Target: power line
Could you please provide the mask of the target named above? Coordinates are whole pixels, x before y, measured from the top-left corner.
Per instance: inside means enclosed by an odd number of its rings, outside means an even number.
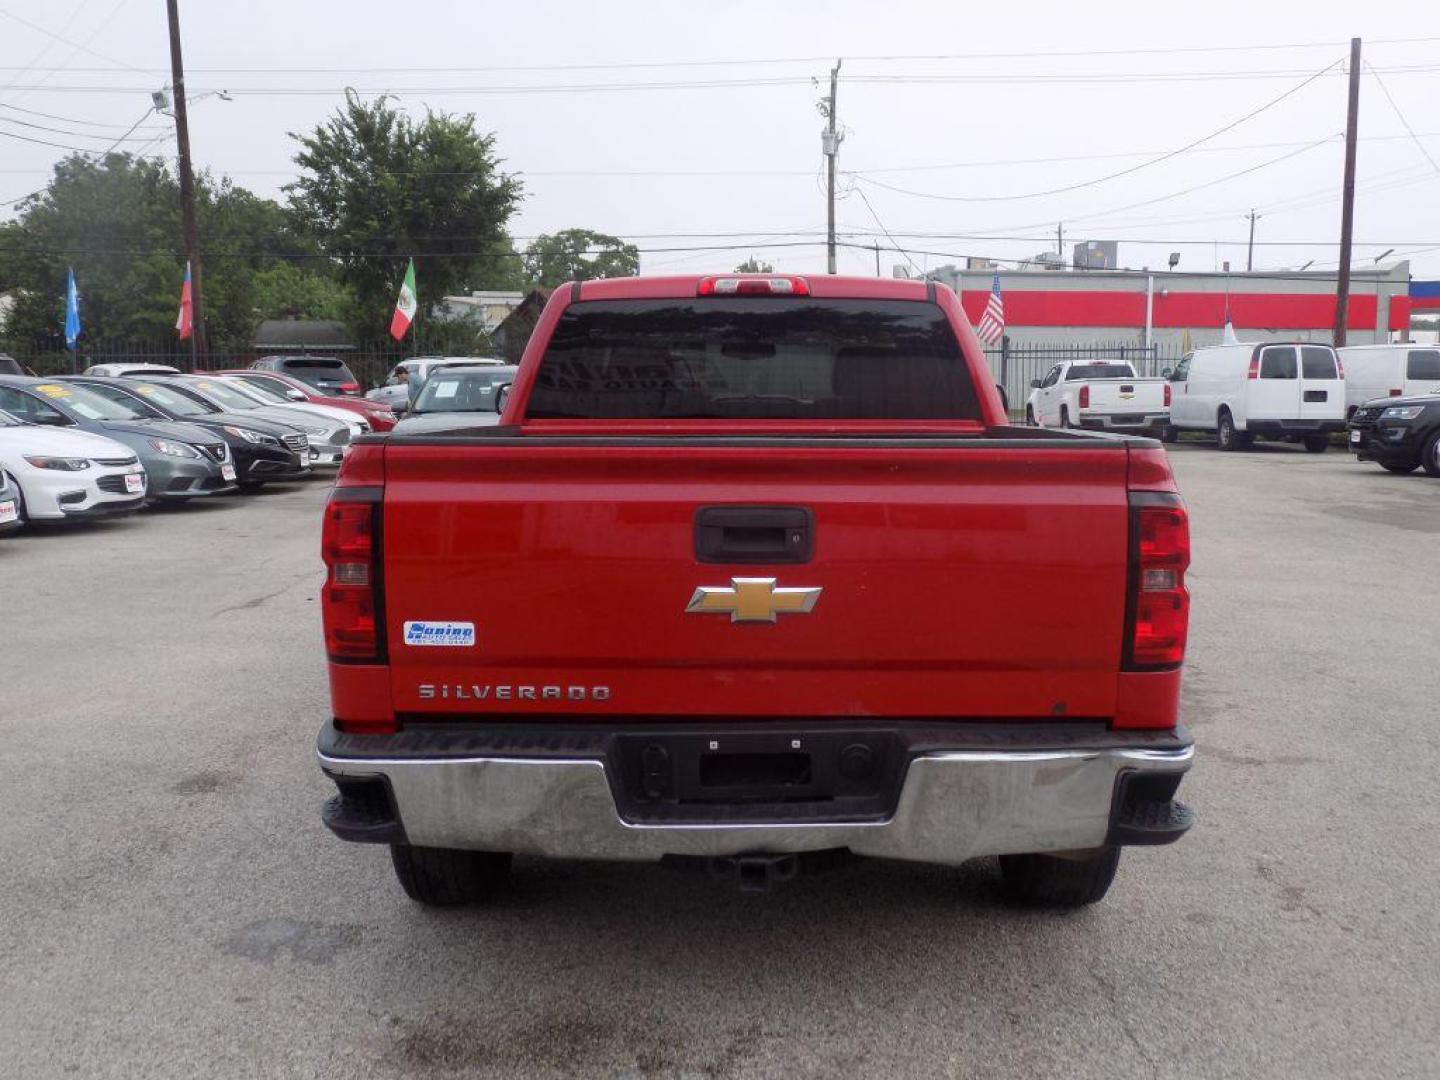
[[[192,69],[199,74],[479,74],[497,72],[593,71],[788,65],[830,63],[832,56],[810,55],[781,57],[744,57],[678,60],[468,66],[464,67],[404,66],[274,67],[213,67]],[[1145,55],[1193,55],[1340,48],[1348,45],[1348,40],[1204,46],[1158,47],[1076,50],[1042,50],[921,54],[873,54],[846,57],[851,63],[898,63],[1140,56]],[[1440,36],[1380,39],[1371,46],[1425,44],[1440,41]],[[164,68],[143,69],[121,64],[151,74],[164,74]],[[108,57],[100,56],[111,63],[122,64]],[[93,69],[100,73],[113,69]]]
[[[1333,141],[1338,136],[1332,135],[1295,150],[1211,180],[1162,195],[1103,211],[1068,216],[1067,221],[1092,221],[1130,210],[1137,209],[1189,195],[1259,171],[1301,155]],[[1036,223],[1014,227],[1020,230],[1038,228],[1047,223]]]
[[[1405,129],[1417,147],[1436,172],[1440,175],[1440,166],[1416,134],[1376,69],[1366,60],[1365,64],[1374,78]]]
[[[105,61],[115,66],[143,74],[152,73],[145,69],[89,48],[88,43],[115,15],[127,0],[119,0],[109,16],[93,31],[90,39],[83,43],[74,41],[51,31],[40,25],[4,9],[0,9],[0,17],[8,18],[53,40],[70,46],[74,49]],[[30,70],[48,70],[57,71],[66,69],[62,68],[44,69],[33,68]],[[6,89],[17,89],[13,86]]]
[[[11,110],[33,116],[86,127],[99,127],[117,130],[124,127],[124,125],[104,122],[98,122],[65,116],[28,108],[0,101],[0,108]]]
[[[913,269],[924,274],[910,257],[899,245],[886,228],[862,189],[857,186],[852,185],[852,190],[859,195],[862,201],[874,220],[891,244],[893,248],[903,256]]]
[[[45,42],[39,51],[35,53],[27,64],[17,69],[19,73],[10,83],[17,82],[38,65],[39,61],[45,58],[55,46],[55,39],[52,35]],[[72,10],[61,28],[62,32],[67,31],[92,0],[82,0],[79,4]],[[0,94],[10,90],[10,84],[0,89]]]
[[[237,87],[232,84],[223,88],[232,96],[333,96],[348,90],[363,95],[518,96],[550,94],[702,90],[811,85],[811,76],[745,77],[747,78],[583,83],[463,85],[308,86],[265,86]],[[1237,81],[1241,80],[1292,78],[1303,72],[1288,69],[1267,71],[1175,73],[1171,72],[1049,76],[1016,74],[990,77],[954,78],[951,82],[1034,85],[1037,81],[1055,84]],[[152,88],[143,86],[54,84],[13,87],[17,89],[75,93],[129,94],[149,93]],[[1440,74],[1440,63],[1378,69],[1388,74]],[[866,81],[922,84],[919,78],[854,76],[856,82]],[[201,88],[205,92],[218,92],[221,87]]]
[[[907,195],[952,202],[980,203],[1021,201],[1058,195],[1094,186],[1137,173],[1142,170],[1163,163],[1194,149],[1264,113],[1287,99],[1338,66],[1342,61],[1338,59],[1325,67],[1311,74],[1301,82],[1244,115],[1205,135],[1184,145],[1132,166],[1089,180],[1043,190],[1016,194],[972,196],[918,192],[861,176],[862,182]]]
[[[93,139],[97,141],[107,141],[113,137],[109,134],[93,134],[65,128],[54,127],[4,116],[0,116],[0,123],[6,123],[24,127],[28,129],[37,130],[74,137]],[[126,141],[129,133],[133,133],[136,127],[132,127],[126,135],[122,136],[118,141]]]

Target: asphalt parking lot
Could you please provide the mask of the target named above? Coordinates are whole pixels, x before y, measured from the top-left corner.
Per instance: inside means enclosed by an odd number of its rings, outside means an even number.
[[[328,706],[317,610],[320,483],[68,531],[0,540],[6,635],[0,651],[0,851],[0,1075],[18,1077],[876,1076],[1033,1077],[1433,1077],[1440,1073],[1440,891],[1437,707],[1440,703],[1440,480],[1386,474],[1334,450],[1320,458],[1283,446],[1230,455],[1186,444],[1172,456],[1194,520],[1193,625],[1184,706],[1201,754],[1183,790],[1200,823],[1177,847],[1128,852],[1108,901],[1076,915],[1016,913],[999,905],[996,867],[980,862],[959,870],[867,863],[755,898],[660,868],[518,861],[512,887],[492,910],[436,913],[410,904],[393,880],[385,850],[342,845],[323,831],[316,811],[330,790],[313,763],[313,738]]]

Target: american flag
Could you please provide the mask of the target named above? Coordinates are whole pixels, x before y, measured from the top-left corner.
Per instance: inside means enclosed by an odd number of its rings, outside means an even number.
[[[1004,306],[998,270],[994,276],[991,290],[986,307],[975,329],[978,336],[985,343],[992,346],[1000,343],[1003,336],[1005,324]]]

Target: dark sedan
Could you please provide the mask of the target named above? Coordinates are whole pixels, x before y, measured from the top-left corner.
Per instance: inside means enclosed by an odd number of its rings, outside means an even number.
[[[89,388],[116,401],[148,408],[162,418],[185,422],[212,431],[227,443],[236,468],[238,486],[244,490],[254,490],[271,481],[296,480],[311,475],[307,437],[298,428],[241,414],[226,413],[200,398],[169,384],[135,377],[121,378],[103,378],[83,376],[67,376],[64,381]]]
[[[116,402],[87,387],[52,379],[0,377],[0,408],[29,423],[87,431],[105,436],[134,449],[149,476],[147,502],[176,502],[235,490],[236,471],[226,443],[209,431],[192,425],[158,419],[155,411]]]
[[[1348,426],[1350,446],[1360,461],[1375,461],[1390,472],[1409,473],[1421,466],[1431,477],[1440,477],[1440,394],[1376,399],[1363,404],[1352,413]]]

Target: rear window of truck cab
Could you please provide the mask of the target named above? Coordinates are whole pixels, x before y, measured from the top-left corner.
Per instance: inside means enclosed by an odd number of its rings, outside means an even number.
[[[1096,363],[1092,364],[1078,364],[1071,367],[1066,374],[1066,381],[1089,380],[1119,378],[1136,378],[1133,369],[1129,363]]]
[[[582,301],[565,309],[541,360],[527,406],[528,419],[980,419],[979,400],[950,324],[938,305],[919,301],[759,297]]]

